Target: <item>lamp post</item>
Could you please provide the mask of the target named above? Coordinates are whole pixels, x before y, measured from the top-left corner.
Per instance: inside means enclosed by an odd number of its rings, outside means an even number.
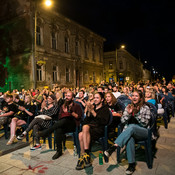
[[[38,6],[37,0],[35,0],[34,9],[35,10],[34,15],[34,39],[33,54],[32,63],[33,65],[32,64],[33,71],[32,69],[33,75],[33,88],[36,89],[36,54],[37,38],[37,4]],[[44,2],[45,6],[50,7],[52,5],[52,1],[50,0],[45,0]]]
[[[124,49],[125,49],[125,45],[121,45],[121,48]]]

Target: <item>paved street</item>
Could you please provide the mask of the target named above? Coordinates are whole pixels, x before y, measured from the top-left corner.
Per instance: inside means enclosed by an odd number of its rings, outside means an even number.
[[[104,175],[108,174],[113,175],[113,174],[118,175],[124,175],[127,167],[127,160],[124,161],[119,165],[116,164],[115,152],[110,158],[109,163],[105,163],[102,165],[98,165],[98,156],[99,150],[93,153],[92,157],[93,159],[93,166],[89,168],[80,171],[76,171],[75,168],[78,158],[73,156],[73,148],[72,141],[67,141],[67,149],[62,157],[54,161],[53,162],[52,157],[55,151],[49,150],[45,144],[41,150],[31,151],[29,150],[30,146],[26,147],[5,155],[0,157],[0,175],[30,175],[39,174],[56,175],[54,174],[61,175],[73,175],[97,174]],[[135,175],[174,175],[175,173],[175,148],[174,150],[175,144],[175,118],[172,118],[170,125],[167,131],[163,126],[160,126],[160,137],[157,143],[157,151],[155,156],[153,165],[153,169],[148,169],[146,163],[137,159],[137,164],[136,168]]]

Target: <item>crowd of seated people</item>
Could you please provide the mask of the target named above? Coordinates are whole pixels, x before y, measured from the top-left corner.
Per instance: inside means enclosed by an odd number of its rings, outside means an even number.
[[[27,129],[19,135],[17,137],[18,140],[22,140],[31,129],[33,133],[35,144],[31,149],[33,150],[41,148],[40,137],[44,137],[54,132],[56,136],[56,153],[53,157],[53,160],[59,158],[62,154],[62,144],[65,133],[75,131],[76,126],[82,125],[82,129],[79,134],[79,140],[81,151],[81,155],[77,163],[76,169],[79,170],[88,167],[92,165],[90,154],[90,143],[102,136],[104,132],[104,126],[108,124],[111,113],[113,119],[109,127],[109,131],[114,131],[119,124],[124,123],[124,130],[116,140],[112,148],[106,151],[106,156],[110,156],[117,146],[122,147],[126,146],[127,152],[127,156],[129,165],[126,171],[127,174],[132,174],[135,170],[136,163],[133,148],[133,139],[143,139],[147,137],[147,130],[148,124],[151,117],[149,107],[149,103],[155,106],[159,111],[160,105],[164,110],[163,114],[169,123],[170,119],[174,115],[175,87],[173,83],[157,82],[143,82],[141,81],[137,83],[132,82],[123,84],[118,82],[111,81],[107,83],[103,80],[98,87],[92,86],[88,88],[67,88],[65,87],[61,88],[57,85],[52,89],[32,89],[26,90],[22,89],[20,93],[16,88],[12,93],[8,92],[0,92],[0,126],[2,130],[4,125],[9,125],[10,129],[10,138],[6,145],[12,145],[16,139],[16,127],[21,126],[27,123]]]

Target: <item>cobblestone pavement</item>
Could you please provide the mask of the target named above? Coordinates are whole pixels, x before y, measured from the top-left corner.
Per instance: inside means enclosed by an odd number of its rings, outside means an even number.
[[[87,174],[104,175],[108,174],[113,175],[113,174],[118,175],[124,175],[127,167],[127,160],[122,161],[122,163],[118,165],[116,161],[116,153],[113,153],[110,159],[109,158],[109,163],[104,163],[103,165],[99,165],[98,160],[98,155],[99,151],[93,152],[92,156],[93,160],[93,166],[89,168],[79,171],[75,170],[75,168],[78,158],[73,155],[73,148],[72,141],[67,141],[67,149],[62,156],[58,159],[53,161],[52,157],[55,151],[49,150],[45,144],[41,150],[30,151],[30,146],[26,147],[5,155],[0,157],[0,175],[32,175],[37,174],[56,175],[83,175]],[[160,126],[160,136],[157,142],[157,152],[156,152],[152,169],[148,169],[145,161],[137,160],[136,170],[133,175],[175,175],[175,118],[172,118],[168,129],[165,129],[164,126]]]

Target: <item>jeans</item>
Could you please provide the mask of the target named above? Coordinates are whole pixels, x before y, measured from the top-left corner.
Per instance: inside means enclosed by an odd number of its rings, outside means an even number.
[[[128,163],[134,163],[135,161],[135,141],[139,141],[146,140],[148,137],[148,130],[145,128],[141,127],[138,125],[134,124],[130,124],[126,130],[121,133],[115,141],[115,144],[119,145],[121,148],[125,146],[123,145],[126,145],[126,147]]]

